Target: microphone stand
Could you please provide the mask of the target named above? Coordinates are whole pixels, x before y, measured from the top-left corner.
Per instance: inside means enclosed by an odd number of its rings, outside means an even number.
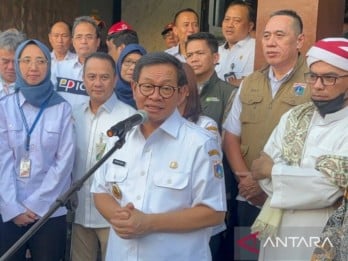
[[[123,146],[125,142],[125,136],[126,132],[122,132],[119,138],[115,143],[113,147],[90,169],[83,177],[78,180],[62,195],[58,197],[55,201],[50,207],[47,213],[42,217],[35,223],[33,225],[20,239],[5,252],[5,254],[0,257],[0,261],[4,261],[8,258],[12,256],[25,242],[39,230],[44,223],[46,223],[50,216],[60,207],[65,206],[72,195],[79,190],[80,190],[84,182],[104,163],[115,151]]]

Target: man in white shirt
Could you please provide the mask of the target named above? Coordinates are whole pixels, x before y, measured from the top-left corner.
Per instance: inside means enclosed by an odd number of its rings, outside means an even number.
[[[235,86],[239,86],[243,78],[253,72],[254,68],[255,44],[255,39],[250,36],[250,34],[254,28],[255,22],[255,11],[251,5],[243,1],[238,0],[231,3],[226,10],[224,18],[222,22],[222,32],[226,42],[219,47],[219,53],[220,57],[219,62],[215,69],[219,78],[226,81]]]
[[[146,54],[138,61],[134,70],[132,87],[137,106],[145,111],[149,117],[147,121],[129,131],[125,143],[122,148],[114,153],[109,161],[104,164],[96,174],[92,187],[96,207],[112,226],[108,243],[106,260],[112,261],[135,260],[154,260],[159,261],[176,260],[189,261],[194,260],[211,261],[209,242],[214,226],[223,223],[226,207],[223,169],[221,162],[221,151],[215,136],[208,131],[188,121],[181,116],[177,108],[185,93],[181,89],[186,82],[181,62],[167,53],[159,52]]]
[[[114,90],[116,79],[115,64],[111,56],[104,53],[98,52],[88,56],[85,62],[83,77],[84,85],[89,96],[90,100],[76,107],[73,113],[75,120],[75,125],[77,134],[77,150],[73,172],[73,178],[75,181],[80,178],[100,160],[105,151],[106,143],[108,139],[106,133],[109,128],[117,122],[122,120],[135,113],[134,109],[117,99]],[[106,248],[109,229],[109,224],[99,213],[95,208],[90,188],[93,179],[91,176],[84,184],[78,193],[79,204],[76,210],[72,233],[72,261],[97,261],[98,243],[101,249],[102,260],[105,259]]]
[[[186,62],[186,47],[187,37],[192,34],[199,32],[199,18],[198,14],[194,10],[190,8],[186,8],[178,11],[174,16],[174,20],[173,33],[177,36],[178,40],[178,44],[164,51],[174,56],[182,62]]]
[[[19,44],[24,41],[26,37],[23,33],[17,31],[17,30],[10,29],[0,33],[0,98],[4,96],[14,92],[14,86],[16,77],[14,64],[14,60],[15,52]]]
[[[71,46],[72,41],[71,30],[71,26],[67,23],[63,21],[56,21],[51,27],[48,36],[49,42],[52,48],[51,57],[51,71],[55,71],[57,62],[65,60],[70,60],[75,58],[77,55],[69,50]]]
[[[77,55],[74,59],[63,61],[58,63],[55,71],[52,69],[51,79],[57,91],[62,96],[70,103],[73,107],[89,100],[89,98],[82,81],[83,67],[86,57],[95,52],[96,52],[100,43],[100,34],[99,29],[94,19],[88,16],[82,16],[75,19],[72,31],[73,39],[73,45]]]

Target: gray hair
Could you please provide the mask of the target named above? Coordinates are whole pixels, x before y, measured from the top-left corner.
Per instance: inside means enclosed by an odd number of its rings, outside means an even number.
[[[15,51],[20,43],[22,43],[25,39],[26,41],[26,35],[23,33],[15,29],[10,29],[0,33],[0,49],[4,49],[8,51]]]
[[[89,16],[82,16],[75,18],[72,30],[72,34],[74,37],[76,27],[80,24],[83,23],[88,23],[92,25],[95,29],[96,30],[96,34],[97,38],[100,38],[100,33],[99,28],[97,24],[93,18]]]
[[[186,75],[181,62],[175,57],[174,56],[164,52],[151,52],[153,53],[148,53],[142,56],[137,62],[134,69],[133,75],[133,79],[136,83],[139,80],[141,71],[145,67],[153,65],[160,65],[167,64],[171,65],[175,68],[177,75],[177,79],[178,87],[181,87],[187,84],[187,80]]]

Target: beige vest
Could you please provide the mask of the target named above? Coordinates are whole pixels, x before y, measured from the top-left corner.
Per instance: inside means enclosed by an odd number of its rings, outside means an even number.
[[[241,125],[241,148],[244,159],[249,169],[253,160],[259,157],[259,155],[273,130],[278,123],[281,116],[288,110],[297,105],[310,101],[309,87],[304,83],[304,73],[308,72],[308,68],[303,57],[299,56],[298,62],[286,81],[280,87],[274,98],[272,98],[271,89],[268,78],[269,67],[263,70],[257,71],[244,79],[240,97],[242,104],[242,109],[240,117]],[[295,87],[301,86],[305,87],[304,93],[300,96]]]

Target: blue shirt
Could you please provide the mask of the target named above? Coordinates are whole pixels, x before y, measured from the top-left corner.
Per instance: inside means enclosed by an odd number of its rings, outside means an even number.
[[[71,173],[73,165],[75,150],[75,141],[71,111],[71,107],[67,102],[63,102],[45,109],[38,121],[31,135],[29,152],[28,156],[31,161],[31,169],[29,177],[20,177],[20,163],[27,153],[25,147],[27,133],[22,119],[15,94],[11,94],[0,100],[0,189],[0,212],[4,222],[8,221],[29,209],[41,217],[48,211],[51,204],[63,193],[71,186]],[[30,129],[40,109],[27,103],[23,95],[19,92],[19,102],[24,114]],[[66,211],[65,207],[60,207],[51,217],[64,215]]]

